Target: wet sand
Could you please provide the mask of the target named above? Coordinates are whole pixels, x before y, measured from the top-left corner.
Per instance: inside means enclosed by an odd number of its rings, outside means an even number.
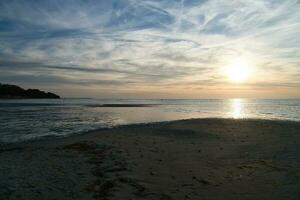
[[[80,135],[61,138],[45,138],[41,140],[0,146],[0,199],[113,199],[128,200],[132,199],[161,200],[207,199],[211,200],[222,199],[273,199],[300,199],[300,122],[258,120],[208,119],[191,119],[187,120],[147,124],[122,126],[117,128],[100,130]]]

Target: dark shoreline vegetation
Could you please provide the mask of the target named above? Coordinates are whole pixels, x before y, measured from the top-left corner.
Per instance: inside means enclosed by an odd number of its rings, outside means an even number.
[[[34,99],[41,99],[45,98],[50,99],[58,99],[61,97],[56,94],[50,92],[46,92],[36,89],[28,89],[26,90],[18,86],[14,85],[6,84],[1,84],[0,82],[0,99],[27,99],[31,98]]]
[[[5,172],[0,175],[0,199],[46,199],[50,197],[54,199],[93,199],[114,200],[123,199],[152,200],[156,199],[161,200],[206,199],[210,200],[233,199],[254,200],[258,199],[275,200],[287,199],[298,200],[300,196],[299,190],[300,182],[299,134],[300,122],[274,120],[205,118],[207,119],[193,119],[130,125],[123,125],[115,128],[98,130],[83,134],[66,137],[54,137],[38,140],[0,146],[0,171]]]

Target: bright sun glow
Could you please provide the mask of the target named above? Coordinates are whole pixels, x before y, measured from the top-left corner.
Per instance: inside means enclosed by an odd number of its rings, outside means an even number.
[[[244,59],[236,59],[229,65],[227,71],[227,75],[230,81],[238,83],[246,81],[249,77],[250,73],[249,63]]]

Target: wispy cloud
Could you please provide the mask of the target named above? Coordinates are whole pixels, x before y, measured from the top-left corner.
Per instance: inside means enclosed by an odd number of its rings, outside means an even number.
[[[117,85],[126,89],[134,86],[147,87],[157,85],[180,85],[184,86],[196,82],[206,87],[231,85],[225,81],[221,71],[227,61],[236,57],[245,56],[255,63],[257,77],[252,80],[249,85],[262,82],[269,86],[297,87],[300,82],[299,76],[293,76],[300,73],[300,3],[296,0],[281,1],[273,0],[245,0],[241,1],[197,0],[164,0],[160,1],[150,0],[141,1],[135,0],[89,1],[78,0],[60,1],[56,0],[42,1],[22,1],[13,0],[0,2],[0,63],[1,81],[13,82],[17,81],[28,85],[34,79],[35,84],[43,84],[52,82],[60,85],[69,84],[83,84],[88,83],[100,88]],[[274,75],[268,78],[263,77],[265,73]]]

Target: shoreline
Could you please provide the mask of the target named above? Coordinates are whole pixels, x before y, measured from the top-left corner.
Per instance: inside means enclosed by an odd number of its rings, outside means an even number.
[[[300,121],[295,120],[283,119],[278,119],[274,118],[274,119],[252,118],[230,118],[212,117],[209,117],[205,118],[190,118],[174,120],[161,121],[153,122],[146,122],[127,124],[122,124],[109,127],[98,128],[85,131],[77,133],[73,133],[65,135],[50,135],[42,136],[25,140],[22,140],[14,142],[6,142],[0,141],[0,148],[1,150],[1,146],[8,145],[8,146],[15,145],[20,145],[29,143],[34,142],[41,142],[44,140],[53,140],[66,139],[66,138],[92,134],[96,132],[100,132],[102,131],[120,128],[135,126],[140,126],[157,125],[161,125],[169,123],[173,123],[185,121],[195,120],[199,120],[203,121],[208,120],[216,120],[216,121],[220,120],[241,121],[247,121],[266,122],[283,123],[300,124]]]
[[[49,198],[72,199],[174,199],[299,199],[300,175],[300,133],[300,123],[296,121],[282,120],[203,118],[201,119],[189,119],[149,123],[122,125],[110,128],[99,129],[75,135],[41,138],[33,140],[1,145],[0,154],[0,199],[45,199]]]

